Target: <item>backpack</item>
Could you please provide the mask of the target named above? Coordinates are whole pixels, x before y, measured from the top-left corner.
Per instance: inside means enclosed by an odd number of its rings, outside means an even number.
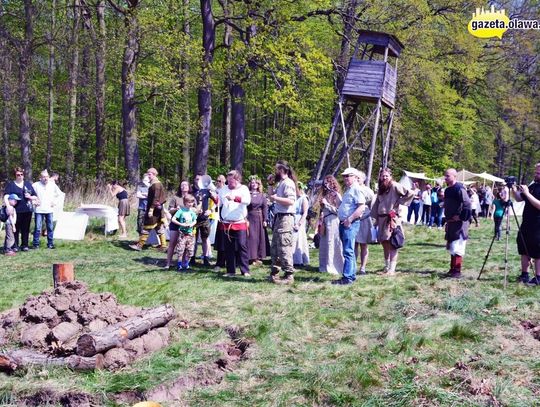
[[[7,213],[6,207],[4,206],[2,206],[0,210],[0,222],[6,222],[8,220],[9,216]]]

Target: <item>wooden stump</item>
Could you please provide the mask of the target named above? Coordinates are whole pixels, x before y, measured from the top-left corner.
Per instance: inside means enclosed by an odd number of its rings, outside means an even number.
[[[73,263],[62,263],[58,264],[53,264],[53,276],[54,288],[57,288],[58,284],[64,282],[74,281],[74,268]]]

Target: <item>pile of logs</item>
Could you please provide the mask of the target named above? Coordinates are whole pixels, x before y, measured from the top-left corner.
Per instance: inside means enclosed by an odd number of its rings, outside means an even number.
[[[170,335],[169,330],[165,325],[176,316],[175,310],[169,305],[146,309],[118,304],[115,296],[110,293],[95,294],[88,291],[86,285],[77,281],[60,284],[54,291],[30,297],[20,308],[0,314],[0,346],[11,349],[0,353],[0,371],[12,372],[27,365],[45,365],[64,366],[74,369],[90,369],[103,368],[113,370],[126,366],[139,357],[162,348],[168,344]]]

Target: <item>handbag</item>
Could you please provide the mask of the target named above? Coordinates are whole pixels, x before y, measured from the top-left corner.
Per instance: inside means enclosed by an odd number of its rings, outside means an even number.
[[[391,235],[389,240],[391,245],[396,249],[402,248],[405,244],[405,240],[403,232],[401,226],[396,226],[392,231]]]

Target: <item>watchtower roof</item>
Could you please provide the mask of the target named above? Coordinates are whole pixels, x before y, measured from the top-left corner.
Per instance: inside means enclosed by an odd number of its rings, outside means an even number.
[[[358,43],[365,43],[374,45],[373,52],[383,55],[385,48],[388,48],[388,53],[389,55],[397,58],[405,47],[399,40],[396,36],[389,34],[381,32],[366,30],[359,30]]]

